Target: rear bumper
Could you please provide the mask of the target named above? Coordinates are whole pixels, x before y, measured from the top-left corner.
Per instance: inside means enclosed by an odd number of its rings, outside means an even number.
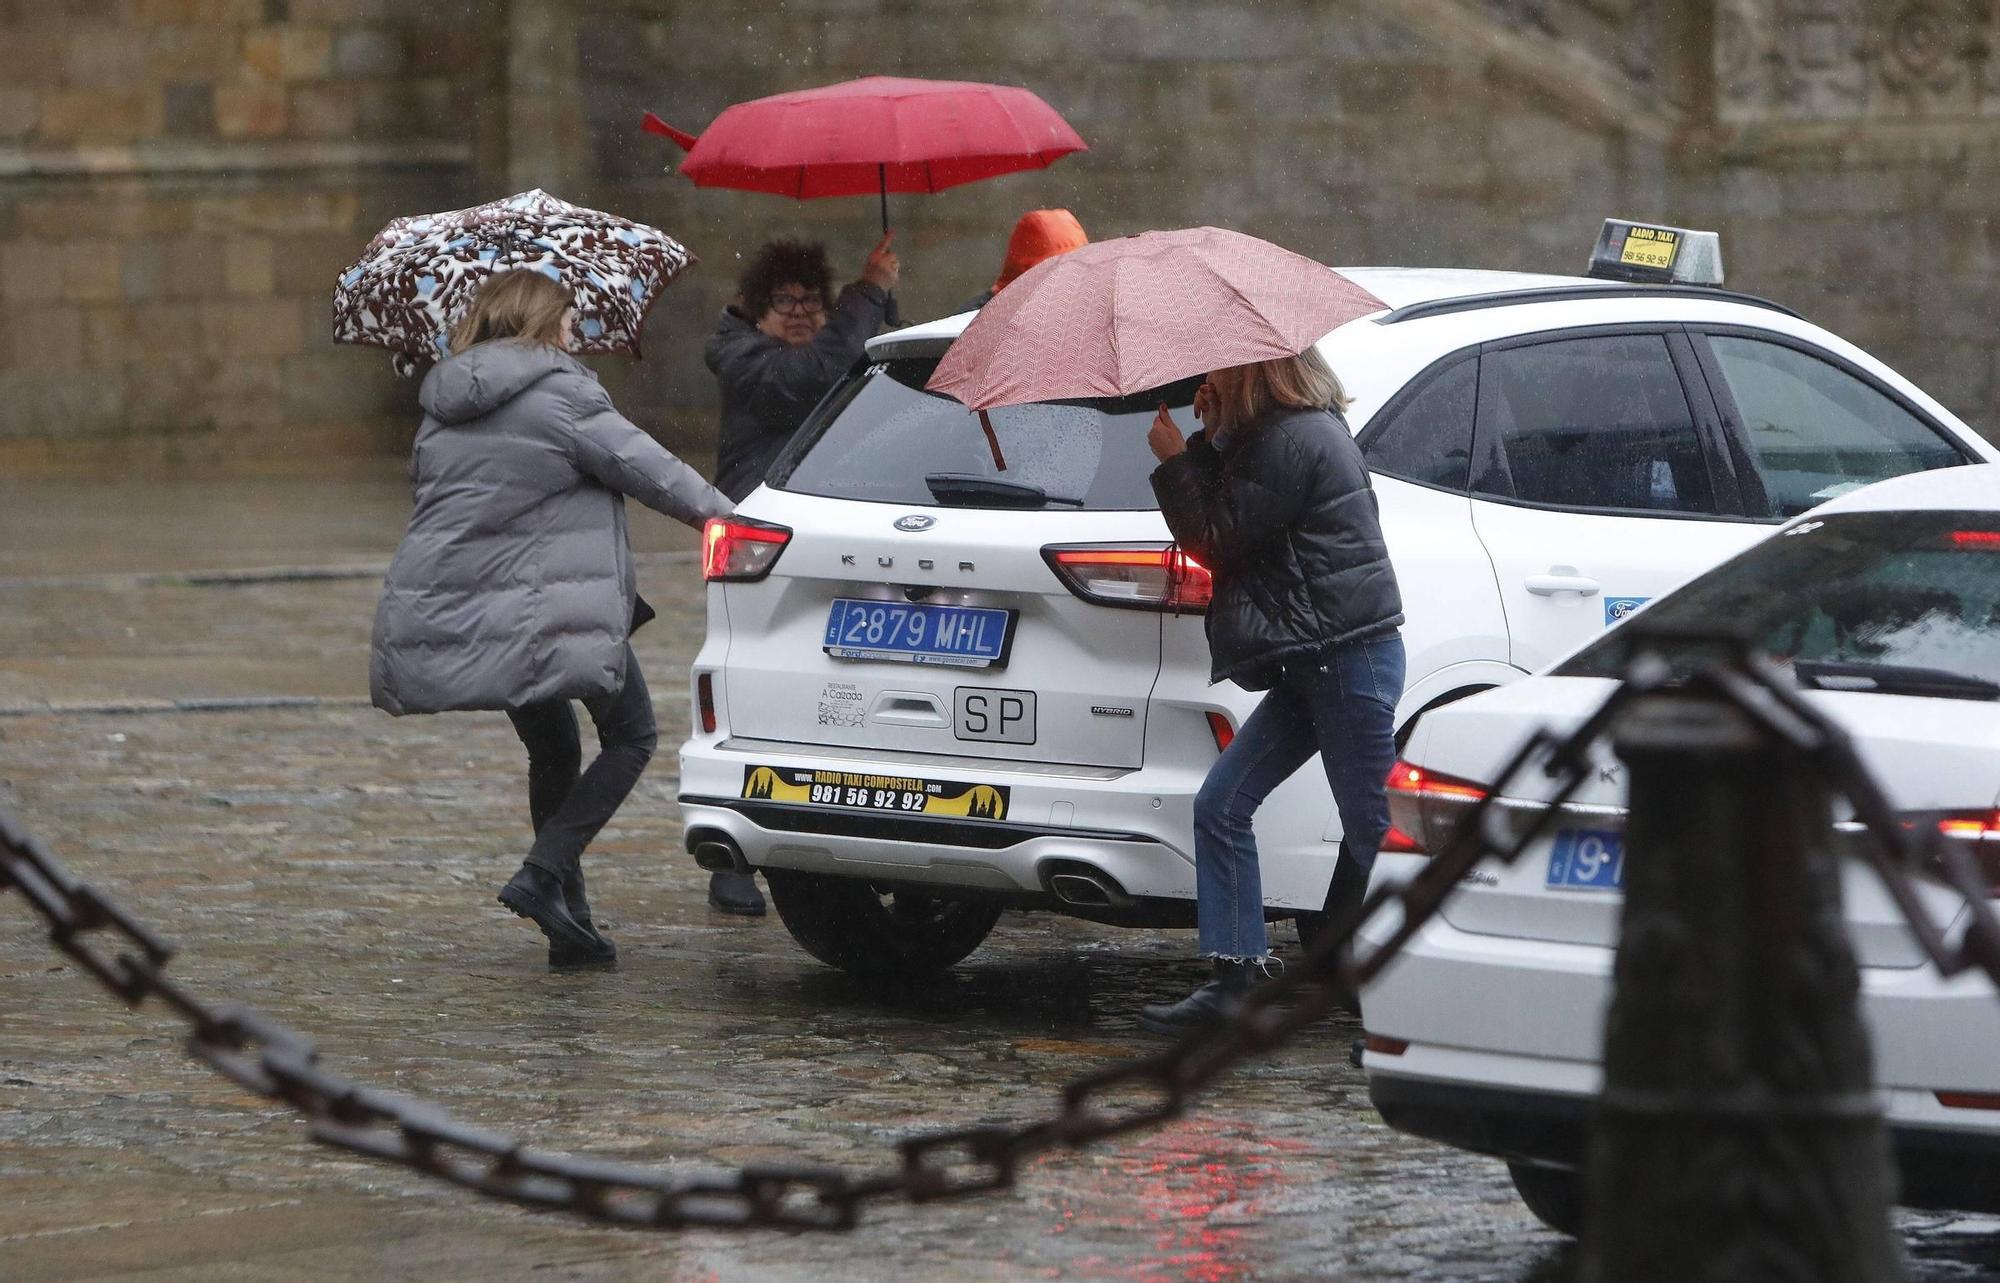
[[[1594,1100],[1589,1097],[1431,1081],[1375,1071],[1370,1074],[1370,1099],[1385,1121],[1395,1129],[1462,1149],[1510,1160],[1572,1168],[1584,1167]],[[1904,1125],[1891,1122],[1889,1130],[1901,1184],[1897,1201],[1905,1206],[2000,1213],[2000,1131],[1961,1132]]]
[[[680,750],[680,799],[687,833],[729,839],[750,865],[979,891],[1046,905],[1053,875],[1082,867],[1110,878],[1121,898],[1185,911],[1194,901],[1193,803],[1214,757],[1205,739],[1199,751],[1150,753],[1143,767],[1108,767],[1025,762],[956,755],[813,746],[745,738],[696,734]],[[1272,917],[1322,906],[1338,849],[1337,832],[1327,832],[1331,803],[1318,772],[1302,771],[1276,790],[1257,818],[1265,903]],[[764,766],[786,770],[909,777],[1005,790],[1007,800],[1001,820],[815,806],[797,797],[746,796]],[[1167,925],[1141,916],[1104,919]],[[1065,895],[1061,908],[1079,907]]]
[[[817,753],[767,742],[693,739],[681,751],[681,805],[689,841],[720,834],[736,846],[750,865],[936,886],[1028,899],[1050,895],[1050,871],[1078,863],[1101,871],[1133,899],[1191,901],[1194,894],[1192,855],[1188,849],[1193,795],[1201,783],[1199,772],[1157,768],[1122,769],[1034,765],[1022,770],[991,760],[922,755]],[[1004,820],[898,814],[743,797],[747,768],[759,765],[851,772],[879,772],[1001,786],[1009,795]]]
[[[1105,874],[1120,892],[1134,900],[1193,900],[1193,871],[1185,855],[1147,834],[1107,830],[838,812],[803,806],[686,794],[680,798],[690,844],[721,833],[741,851],[748,865],[943,887],[1029,901],[1052,895],[1051,877],[1083,865]]]

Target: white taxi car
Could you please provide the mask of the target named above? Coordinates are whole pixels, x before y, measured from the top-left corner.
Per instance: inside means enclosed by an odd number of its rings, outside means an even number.
[[[1684,634],[1725,624],[1792,671],[1807,699],[1842,726],[1904,820],[1964,844],[2000,893],[2000,467],[1978,467],[1890,480],[1829,504],[1647,608],[1648,622]],[[1391,1126],[1505,1159],[1528,1206],[1556,1229],[1579,1229],[1586,1111],[1601,1082],[1602,1031],[1619,925],[1625,776],[1608,748],[1601,745],[1595,772],[1571,799],[1550,836],[1509,865],[1479,864],[1366,992],[1364,1062],[1376,1107]],[[1983,974],[1943,978],[1927,960],[1882,883],[1857,857],[1842,866],[1844,911],[1860,970],[1862,1014],[1873,1035],[1875,1069],[1908,1204],[2000,1212],[2000,998]],[[1581,723],[1615,687],[1631,630],[1619,628],[1542,675],[1441,709],[1417,726],[1390,780],[1393,828],[1376,868],[1376,879],[1409,878],[1537,725],[1563,735]],[[1966,903],[1939,881],[1920,888],[1934,922],[1960,922]],[[1707,647],[1691,636],[1665,651],[1677,665],[1690,665]],[[1531,783],[1499,801],[1538,801]],[[1379,944],[1390,925],[1372,921],[1363,935]]]
[[[1209,767],[1258,698],[1228,683],[1210,687],[1202,619],[1208,572],[1173,549],[1148,484],[1147,422],[1164,399],[1191,430],[1194,380],[1126,399],[1035,404],[991,411],[992,438],[960,403],[923,391],[937,359],[971,317],[959,316],[885,335],[811,415],[762,487],[705,533],[708,634],[690,675],[695,728],[679,754],[687,843],[702,867],[762,869],[781,920],[814,957],[852,971],[909,973],[949,965],[973,950],[1006,906],[1044,908],[1134,926],[1193,924],[1192,799]],[[1608,622],[1766,536],[1778,523],[1841,492],[1888,476],[1997,459],[2000,454],[1923,392],[1861,350],[1775,304],[1701,285],[1457,270],[1341,268],[1386,306],[1331,333],[1318,345],[1355,399],[1348,415],[1369,462],[1406,609],[1408,680],[1398,724],[1469,693],[1510,683],[1599,634]],[[1274,793],[1256,821],[1268,913],[1313,930],[1339,849],[1340,826],[1321,772],[1310,764]]]

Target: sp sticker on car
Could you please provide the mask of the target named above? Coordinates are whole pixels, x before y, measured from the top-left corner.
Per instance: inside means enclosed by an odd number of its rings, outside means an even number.
[[[1605,597],[1603,601],[1606,627],[1614,624],[1631,614],[1652,598],[1646,597]]]
[[[761,765],[745,766],[742,798],[848,809],[994,820],[1006,818],[1010,792],[1006,786],[866,773]]]

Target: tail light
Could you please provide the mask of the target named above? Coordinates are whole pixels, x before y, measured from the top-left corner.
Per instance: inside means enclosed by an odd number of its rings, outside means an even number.
[[[1107,606],[1188,613],[1205,613],[1212,599],[1213,581],[1210,571],[1192,556],[1175,546],[1115,546],[1046,547],[1042,554],[1068,589],[1083,600]]]
[[[1938,830],[1943,837],[1953,842],[1965,844],[1988,884],[1989,896],[2000,900],[2000,808],[1990,810],[1950,813],[1938,819]]]
[[[2000,1110],[2000,1094],[1959,1091],[1940,1091],[1933,1092],[1940,1105],[1949,1108],[1995,1110]]]
[[[1955,547],[2000,551],[2000,530],[1960,530],[1950,533],[1951,542]]]
[[[699,723],[704,733],[714,733],[718,725],[715,705],[712,673],[702,673],[697,676],[696,686]]]
[[[1206,718],[1219,753],[1227,750],[1234,738],[1235,729],[1225,714],[1211,710],[1206,713]]]
[[[1400,759],[1391,769],[1386,786],[1392,825],[1380,848],[1386,852],[1427,855],[1441,851],[1453,838],[1473,807],[1487,796],[1487,790],[1479,784],[1435,772]]]
[[[706,581],[755,581],[768,574],[793,535],[791,530],[783,526],[731,516],[710,519],[705,525],[703,540],[703,576]]]

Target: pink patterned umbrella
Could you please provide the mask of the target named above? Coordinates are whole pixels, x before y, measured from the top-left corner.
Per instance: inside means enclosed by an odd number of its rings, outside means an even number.
[[[657,229],[612,214],[577,206],[537,189],[466,209],[396,219],[387,225],[340,278],[334,294],[335,341],[383,347],[397,353],[400,368],[412,358],[435,360],[445,354],[449,329],[481,281],[495,272],[518,269],[540,270],[574,290],[577,299],[573,346],[577,352],[640,355],[640,333],[649,310],[663,288],[696,260],[684,246]]]
[[[1387,307],[1380,299],[1330,268],[1250,235],[1211,227],[1145,233],[1093,244],[1038,264],[999,292],[947,351],[927,386],[979,410],[1038,401],[1130,395],[1207,371],[1299,353],[1339,325]]]

